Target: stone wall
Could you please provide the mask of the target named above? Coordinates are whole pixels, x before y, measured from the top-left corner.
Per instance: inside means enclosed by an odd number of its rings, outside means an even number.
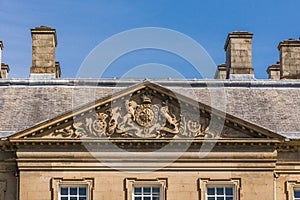
[[[15,152],[8,152],[0,151],[0,200],[14,200],[16,199],[17,191],[17,172],[15,158]]]

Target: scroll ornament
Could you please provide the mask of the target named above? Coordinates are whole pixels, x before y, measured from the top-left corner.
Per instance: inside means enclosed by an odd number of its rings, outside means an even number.
[[[60,135],[61,137],[72,138],[101,137],[116,138],[120,137],[145,138],[171,138],[176,137],[180,138],[199,137],[205,137],[209,135],[209,130],[208,126],[210,121],[208,117],[201,117],[198,115],[188,111],[181,111],[166,100],[159,104],[153,104],[152,102],[151,95],[145,94],[141,95],[142,100],[140,104],[133,100],[126,100],[123,106],[119,107],[106,109],[105,111],[99,112],[84,118],[69,125],[52,133],[52,136]]]

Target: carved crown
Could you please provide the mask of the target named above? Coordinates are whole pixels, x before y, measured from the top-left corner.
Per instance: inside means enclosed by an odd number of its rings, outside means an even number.
[[[152,99],[152,95],[146,93],[141,96],[143,103],[151,103]]]

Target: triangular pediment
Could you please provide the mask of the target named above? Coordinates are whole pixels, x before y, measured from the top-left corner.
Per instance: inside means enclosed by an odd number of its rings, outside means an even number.
[[[80,107],[49,120],[45,121],[18,133],[8,139],[13,142],[31,140],[29,141],[40,140],[65,140],[80,141],[84,139],[102,140],[103,139],[125,139],[129,138],[148,139],[186,139],[190,138],[215,139],[283,139],[283,137],[259,126],[212,108],[206,105],[154,83],[146,81],[123,90],[106,97]]]

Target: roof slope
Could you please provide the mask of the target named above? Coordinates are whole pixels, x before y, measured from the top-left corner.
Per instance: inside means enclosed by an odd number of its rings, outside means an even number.
[[[175,81],[159,80],[158,83],[174,91],[187,96],[194,92],[196,100],[205,104],[210,105],[211,101],[215,101],[226,104],[226,112],[237,117],[266,128],[275,132],[295,133],[300,132],[300,81],[245,81],[241,82],[235,81],[209,81],[205,80]],[[46,80],[33,80],[24,79],[20,80],[0,80],[0,107],[1,111],[0,120],[0,132],[20,131],[30,127],[40,122],[54,117],[60,114],[93,100],[101,98],[123,89],[130,85],[139,83],[143,80],[82,80],[68,79]],[[211,90],[222,90],[227,98],[220,99],[211,99]],[[216,86],[221,84],[225,86],[220,89]],[[212,88],[207,89],[207,84]]]
[[[249,122],[225,113],[217,109],[213,109],[206,105],[154,83],[145,81],[114,93],[114,94],[103,98],[97,99],[91,102],[43,122],[15,134],[8,139],[11,141],[28,141],[30,140],[39,142],[44,140],[51,141],[55,140],[62,141],[66,139],[76,140],[80,142],[84,139],[91,141],[104,139],[105,142],[107,138],[114,139],[134,138],[139,139],[192,139],[209,139],[213,140],[226,139],[252,139],[256,140],[285,139],[280,135]]]

